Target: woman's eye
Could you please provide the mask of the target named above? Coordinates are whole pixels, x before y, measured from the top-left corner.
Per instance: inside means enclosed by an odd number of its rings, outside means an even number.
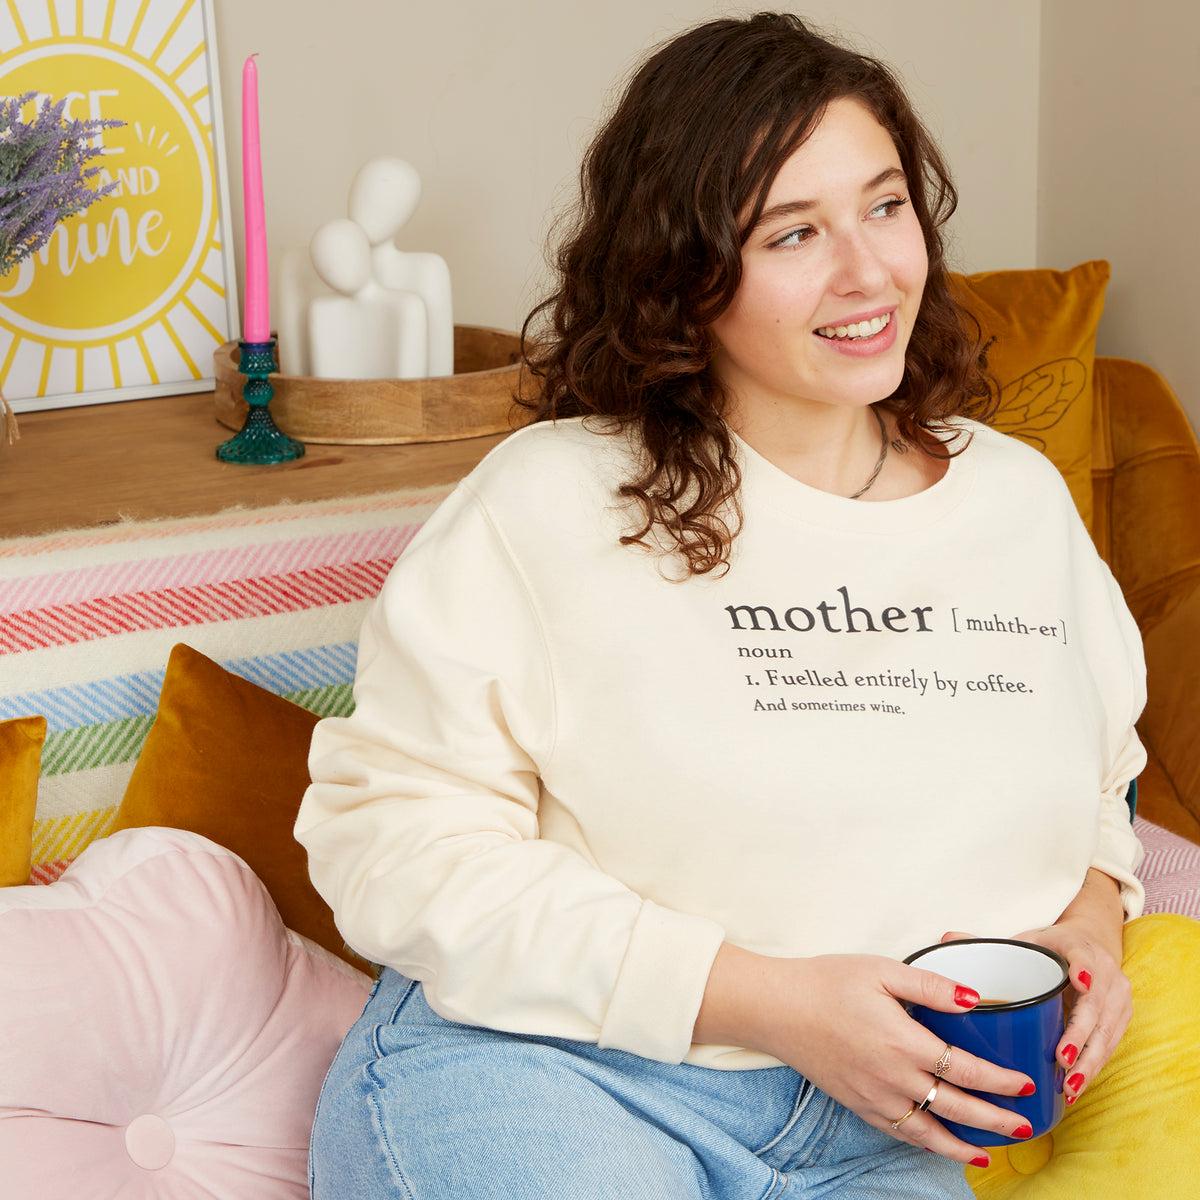
[[[903,207],[909,203],[908,198],[893,198],[883,202],[871,210],[870,216],[878,216],[889,217],[894,215]]]
[[[794,246],[799,244],[814,235],[815,231],[812,227],[805,226],[790,231],[770,243],[772,247]]]

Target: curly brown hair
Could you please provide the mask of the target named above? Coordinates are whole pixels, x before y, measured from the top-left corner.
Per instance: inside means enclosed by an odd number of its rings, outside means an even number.
[[[558,285],[527,317],[522,333],[526,364],[541,384],[532,406],[534,421],[591,414],[604,416],[637,433],[644,455],[639,474],[620,489],[641,514],[621,542],[678,551],[691,575],[726,568],[740,521],[740,476],[732,436],[721,416],[726,399],[709,368],[715,346],[707,327],[731,303],[741,281],[741,248],[761,213],[776,174],[837,98],[858,98],[891,135],[901,161],[928,253],[928,276],[899,388],[886,400],[905,438],[930,452],[945,454],[945,419],[957,414],[984,416],[992,394],[980,360],[978,328],[950,294],[942,229],[957,205],[957,194],[941,154],[887,66],[820,36],[794,15],[763,13],[744,19],[720,19],[695,27],[660,47],[637,70],[582,161],[579,202],[555,259]]]

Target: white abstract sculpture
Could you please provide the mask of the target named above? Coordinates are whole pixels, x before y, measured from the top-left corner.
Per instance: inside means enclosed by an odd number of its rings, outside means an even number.
[[[454,374],[454,335],[449,268],[442,256],[433,253],[400,251],[393,240],[414,211],[420,198],[420,179],[413,165],[393,157],[369,159],[354,177],[348,199],[349,217],[328,222],[317,230],[307,251],[291,250],[282,255],[278,280],[281,371],[288,374],[327,378],[419,378]]]
[[[383,288],[415,293],[423,299],[427,312],[428,376],[443,376],[453,374],[453,328],[450,274],[445,260],[435,253],[400,251],[393,240],[415,210],[420,198],[420,179],[414,167],[402,159],[382,157],[367,161],[357,174],[349,191],[348,217],[364,230],[370,243],[374,277]]]
[[[382,286],[372,274],[372,247],[366,231],[351,219],[339,218],[320,226],[310,244],[311,261],[319,277],[336,294],[316,297],[309,303],[308,340],[312,376],[320,378],[353,379],[393,378],[414,379],[428,376],[428,343],[426,302],[416,293]]]

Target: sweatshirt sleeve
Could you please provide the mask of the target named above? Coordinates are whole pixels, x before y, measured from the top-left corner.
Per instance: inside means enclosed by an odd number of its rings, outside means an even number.
[[[1127,920],[1141,915],[1145,898],[1144,887],[1135,873],[1145,853],[1132,828],[1126,795],[1129,784],[1145,768],[1147,756],[1134,727],[1146,703],[1146,670],[1140,633],[1115,580],[1105,566],[1108,600],[1112,607],[1116,627],[1113,653],[1127,674],[1114,690],[1125,702],[1114,702],[1109,721],[1109,750],[1102,787],[1098,842],[1091,865],[1118,881]]]
[[[307,851],[312,882],[330,905],[346,942],[363,956],[423,982],[429,1003],[447,1019],[504,1030],[591,1041],[669,1062],[685,1056],[709,971],[724,934],[718,924],[648,902],[568,847],[539,837],[540,766],[550,758],[555,738],[554,673],[538,612],[520,570],[484,507],[465,484],[449,497],[399,560],[362,626],[352,717],[325,719],[316,727],[309,760],[312,782],[303,799],[294,832]]]

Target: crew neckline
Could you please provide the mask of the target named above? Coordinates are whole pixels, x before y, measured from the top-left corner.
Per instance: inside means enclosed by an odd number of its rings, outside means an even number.
[[[967,450],[952,457],[943,476],[928,487],[908,497],[880,501],[854,500],[821,490],[796,479],[752,447],[731,429],[742,472],[742,488],[748,510],[753,510],[754,501],[762,502],[793,520],[838,530],[885,533],[922,528],[943,518],[960,504],[971,488],[976,470],[975,456]],[[961,419],[951,422],[952,427],[974,438],[980,435],[982,428],[972,421]]]

